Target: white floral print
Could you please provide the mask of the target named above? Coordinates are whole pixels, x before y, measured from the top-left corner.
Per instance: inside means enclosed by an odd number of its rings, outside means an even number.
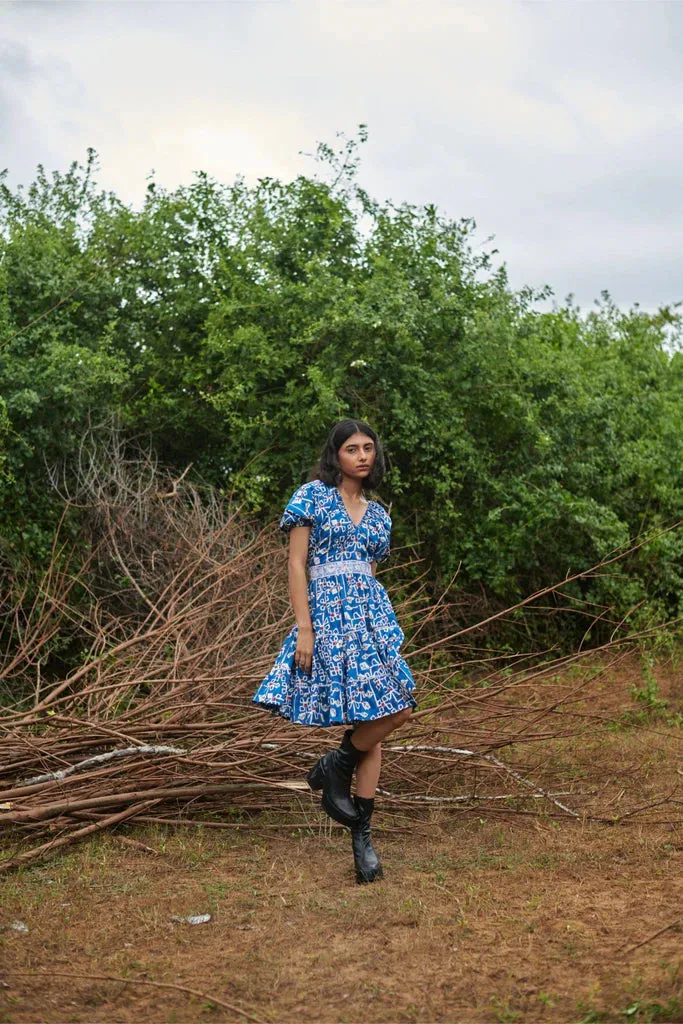
[[[359,524],[352,522],[337,488],[315,480],[300,487],[288,502],[279,525],[285,533],[298,524],[311,526],[307,567],[325,564],[325,574],[308,582],[308,594],[315,641],[310,676],[294,664],[297,626],[288,633],[271,670],[254,694],[253,702],[299,724],[323,726],[372,720],[415,705],[413,677],[399,650],[404,637],[385,588],[373,575],[358,570],[358,562],[382,561],[390,554],[391,518],[379,503],[371,500]],[[338,563],[338,572],[333,572],[330,563]]]

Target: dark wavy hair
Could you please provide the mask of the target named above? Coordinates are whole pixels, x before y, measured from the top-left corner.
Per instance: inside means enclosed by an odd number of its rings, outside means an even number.
[[[385,457],[383,447],[375,430],[362,420],[344,419],[333,426],[329,434],[320,459],[309,475],[309,479],[319,479],[329,486],[337,486],[341,480],[341,471],[338,459],[339,448],[355,433],[361,433],[371,438],[375,445],[375,461],[372,469],[363,483],[363,491],[373,491],[381,485],[386,469]]]

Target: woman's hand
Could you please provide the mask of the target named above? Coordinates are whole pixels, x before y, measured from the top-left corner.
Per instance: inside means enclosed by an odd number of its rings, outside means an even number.
[[[314,638],[314,632],[311,626],[298,627],[297,634],[297,639],[294,659],[297,666],[307,674],[311,675]]]

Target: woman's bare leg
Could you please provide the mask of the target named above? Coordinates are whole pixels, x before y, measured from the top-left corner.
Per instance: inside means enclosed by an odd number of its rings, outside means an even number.
[[[369,722],[362,723],[354,729],[351,739],[353,746],[366,752],[356,768],[356,792],[358,796],[368,799],[374,798],[379,780],[381,768],[381,741],[410,717],[413,710],[409,708],[391,715]]]
[[[410,717],[412,709],[405,710],[370,722],[361,723],[351,734],[350,745],[363,752],[358,761],[356,769],[356,793],[354,801],[358,811],[358,824],[351,827],[351,834],[356,880],[360,884],[372,882],[384,876],[382,864],[372,844],[371,823],[375,802],[375,795],[380,776],[382,756],[381,740]]]
[[[359,763],[356,770],[356,792],[358,796],[368,799],[374,798],[379,780],[381,768],[381,743],[378,743],[367,751]]]
[[[353,746],[360,750],[368,751],[399,726],[409,719],[412,713],[412,708],[408,708],[372,721],[363,722],[354,728],[351,739]]]

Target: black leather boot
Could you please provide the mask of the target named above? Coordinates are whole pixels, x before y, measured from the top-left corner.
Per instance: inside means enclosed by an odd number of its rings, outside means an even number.
[[[358,809],[359,823],[351,828],[352,844],[357,883],[362,884],[371,882],[383,876],[383,871],[381,863],[372,845],[370,825],[375,801],[371,798],[364,798],[356,796],[355,802]]]
[[[352,729],[345,732],[341,747],[324,755],[308,773],[307,780],[312,790],[322,790],[322,805],[327,814],[336,821],[349,827],[356,825],[359,821],[358,809],[350,796],[350,787],[354,769],[364,752],[356,748],[351,742]]]

